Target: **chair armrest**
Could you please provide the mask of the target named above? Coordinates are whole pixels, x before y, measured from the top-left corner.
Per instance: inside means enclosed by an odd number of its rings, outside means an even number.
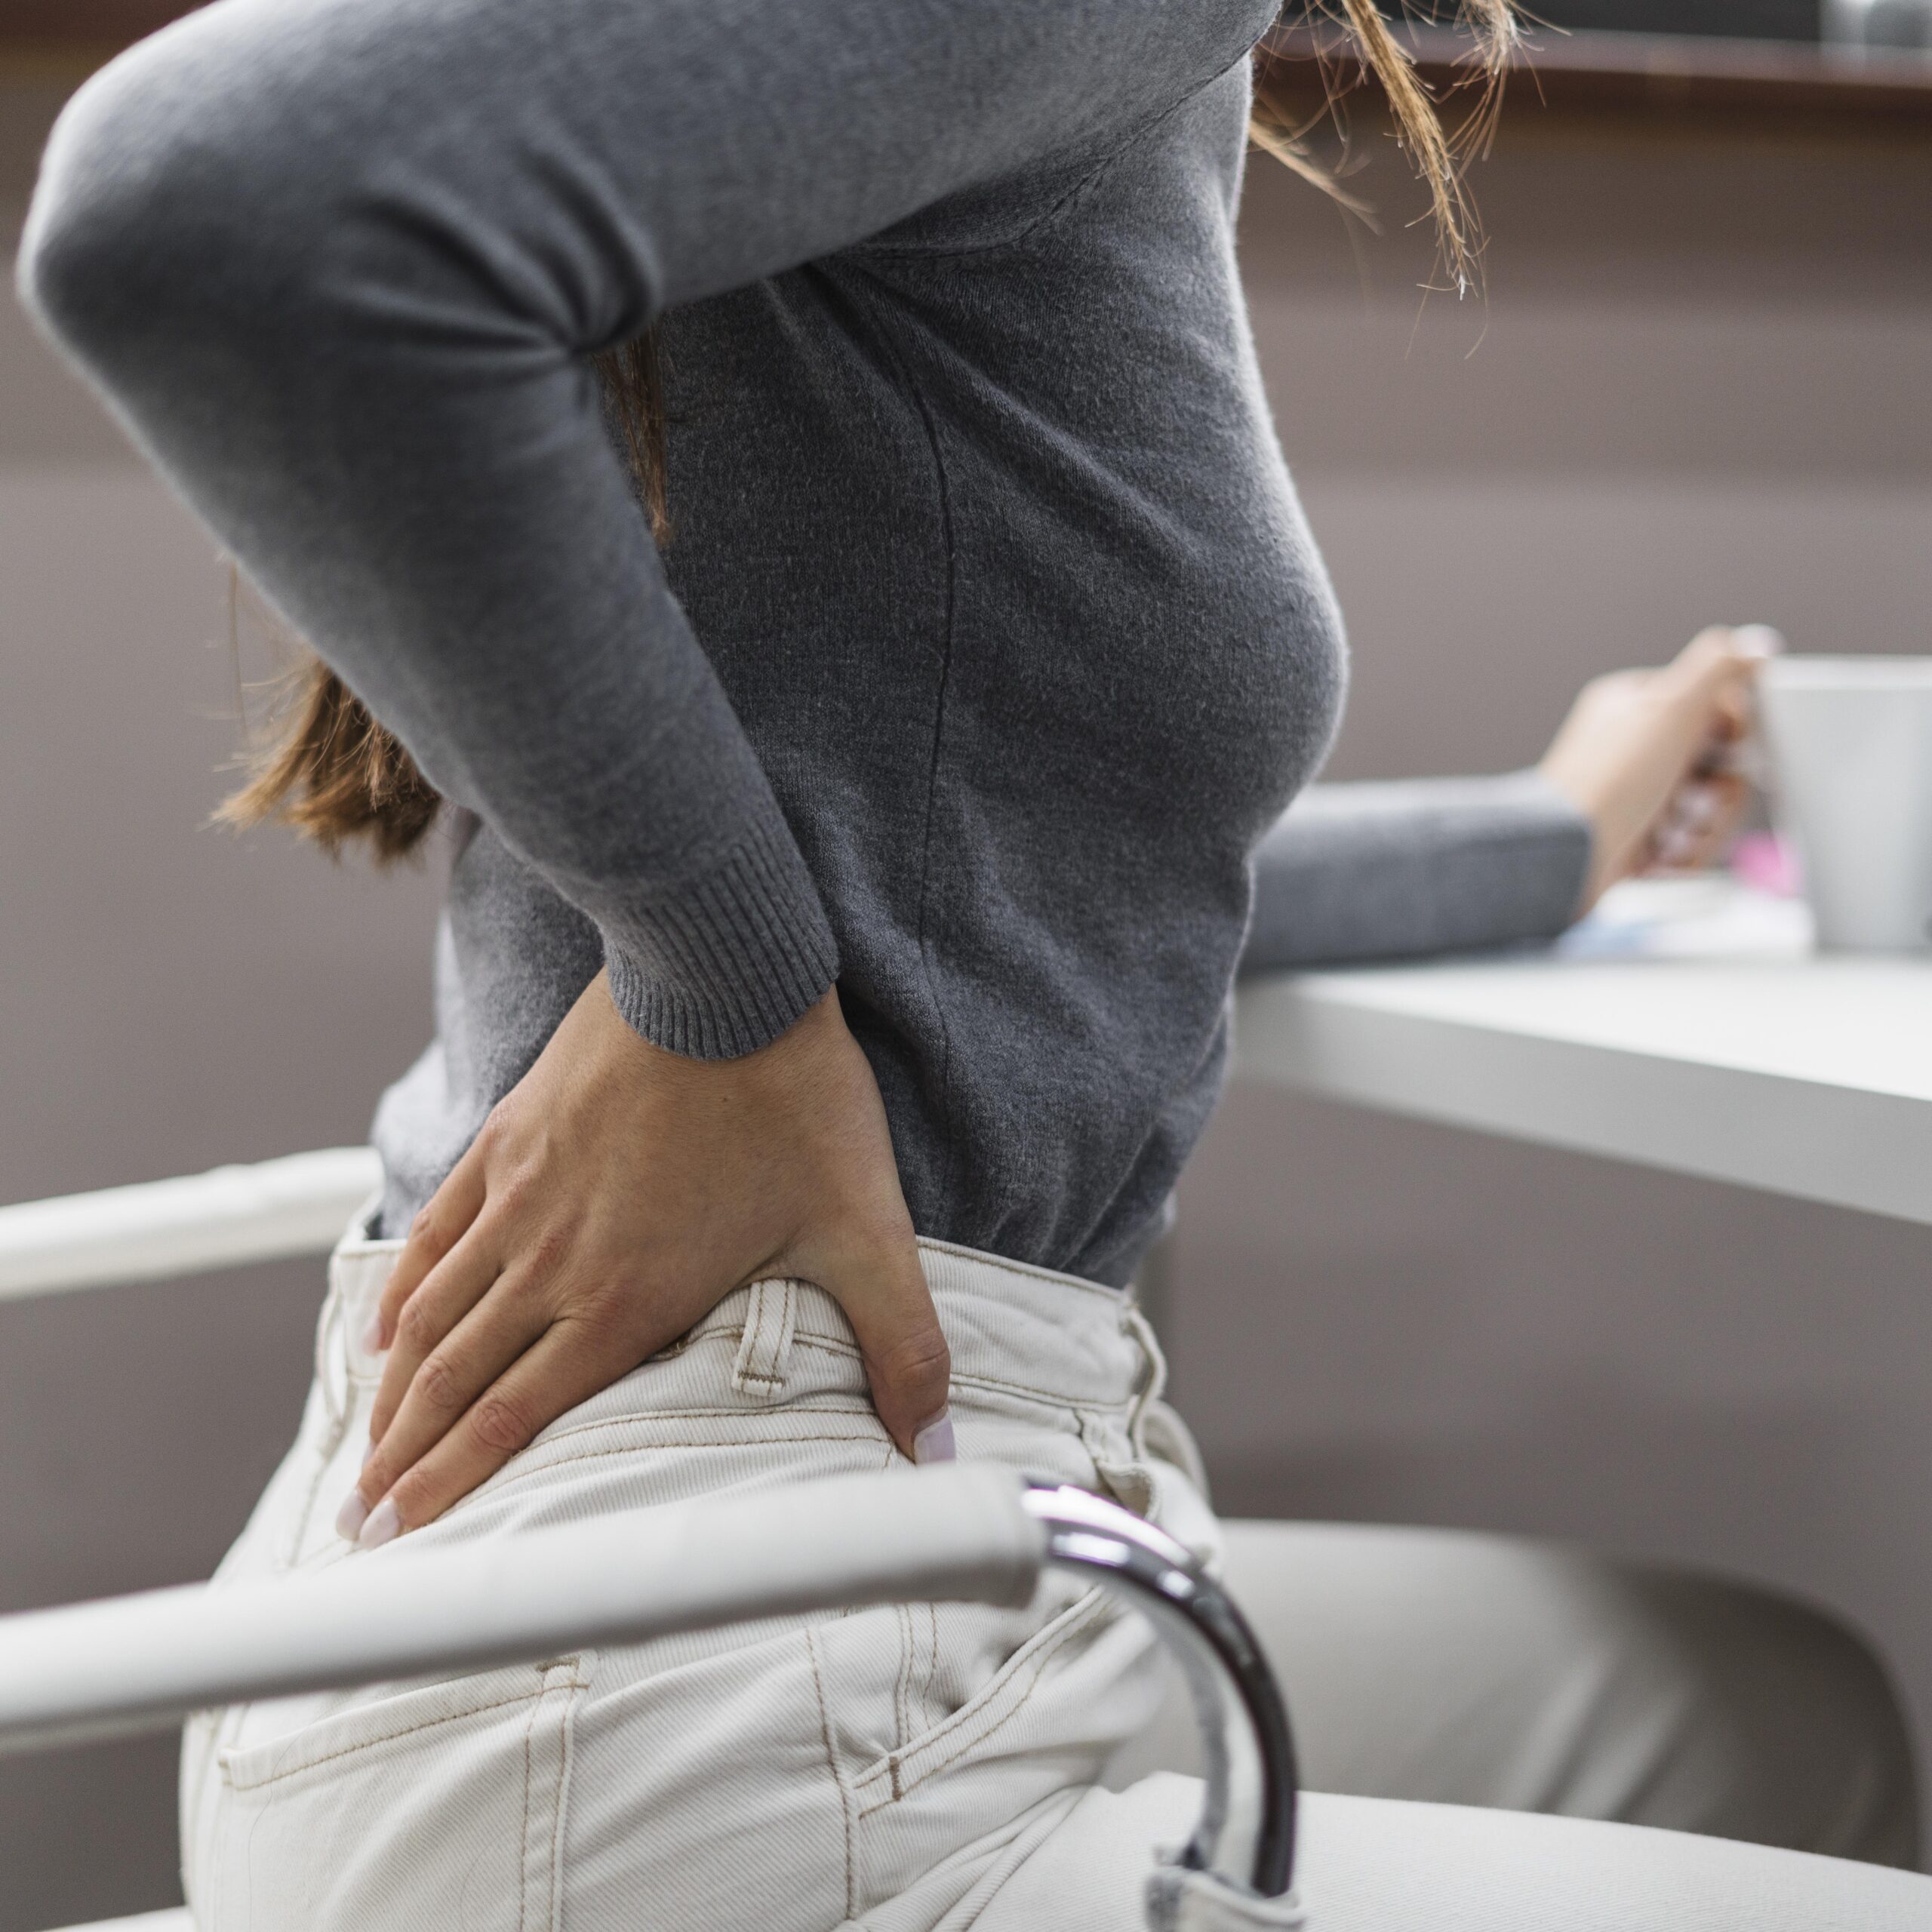
[[[1019,1479],[995,1467],[958,1467],[799,1484],[748,1497],[706,1498],[580,1525],[421,1553],[404,1541],[380,1552],[349,1554],[323,1573],[170,1589],[0,1619],[0,1752],[164,1727],[204,1706],[536,1658],[581,1644],[633,1642],[734,1622],[910,1598],[1023,1604],[1030,1599],[1044,1557],[1044,1534],[1023,1509]]]
[[[381,1185],[380,1162],[371,1148],[329,1149],[247,1165],[225,1166],[202,1174],[0,1207],[0,1300],[22,1299],[330,1251],[357,1208]]]
[[[0,1618],[0,1753],[162,1727],[205,1706],[537,1659],[581,1645],[631,1642],[755,1619],[904,1601],[964,1601],[1017,1607],[1029,1601],[1045,1567],[1074,1570],[1145,1613],[1186,1669],[1205,1737],[1208,1789],[1199,1824],[1165,1872],[1274,1898],[1291,1884],[1297,1793],[1287,1715],[1257,1641],[1226,1592],[1180,1544],[1118,1506],[1070,1487],[1032,1484],[994,1466],[959,1464],[792,1484],[750,1497],[706,1497],[587,1524],[425,1553],[403,1543],[343,1556],[325,1572],[169,1589]]]

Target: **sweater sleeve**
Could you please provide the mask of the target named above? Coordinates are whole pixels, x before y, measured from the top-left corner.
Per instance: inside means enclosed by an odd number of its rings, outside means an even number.
[[[1592,851],[1589,823],[1534,771],[1499,777],[1317,786],[1302,795],[1266,836],[1256,855],[1255,907],[1241,968],[1243,971],[1461,952],[1555,937],[1576,915]]]
[[[770,784],[666,580],[602,420],[589,354],[636,335],[667,308],[744,286],[884,234],[911,235],[937,205],[1096,154],[1240,60],[1274,12],[1258,0],[222,0],[164,31],[97,75],[68,107],[50,145],[21,257],[27,303],[273,603],[405,743],[439,791],[477,814],[600,929],[616,1001],[640,1033],[688,1055],[734,1056],[774,1038],[823,992],[838,969],[835,940],[817,888]]]

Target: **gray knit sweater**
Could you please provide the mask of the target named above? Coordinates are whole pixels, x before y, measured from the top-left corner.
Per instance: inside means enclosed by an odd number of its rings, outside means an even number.
[[[1128,1276],[1217,1094],[1261,840],[1324,755],[1344,681],[1340,622],[1268,422],[1232,250],[1251,46],[1273,0],[221,0],[121,59],[81,92],[55,131],[23,251],[23,288],[43,321],[269,596],[404,740],[461,816],[438,967],[439,1038],[379,1112],[392,1227],[424,1199],[601,964],[631,1025],[681,1054],[737,1055],[771,1041],[832,982],[881,1082],[913,1219],[923,1233],[1112,1282]],[[1264,848],[1256,959],[1303,959],[1484,943],[1553,931],[1574,904],[1587,839],[1578,820],[1525,780],[1457,796],[1336,797],[1282,823]],[[663,319],[674,538],[660,558],[602,420],[587,354]]]

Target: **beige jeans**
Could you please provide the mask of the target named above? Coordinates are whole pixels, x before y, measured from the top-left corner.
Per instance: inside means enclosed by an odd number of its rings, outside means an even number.
[[[415,1932],[416,1928],[760,1927],[760,1932],[926,1932],[1137,1927],[1153,1846],[1184,1836],[1199,1796],[1194,1780],[1158,1771],[1114,1792],[1101,1780],[1156,1718],[1164,1669],[1140,1620],[1059,1580],[1023,1613],[921,1604],[769,1623],[425,1684],[391,1684],[223,1710],[189,1726],[181,1802],[187,1894],[201,1932]],[[1932,1927],[1932,1881],[1863,1866],[1620,1826],[1336,1796],[1309,1799],[1301,1894],[1319,1932],[1695,1925],[1700,1932]],[[558,1422],[491,1482],[411,1542],[445,1545],[897,1460],[869,1405],[851,1333],[830,1298],[805,1284],[768,1281],[733,1294],[681,1343]],[[923,1259],[955,1358],[954,1409],[961,1451],[1106,1491],[1211,1550],[1220,1535],[1192,1473],[1186,1435],[1161,1403],[1158,1352],[1124,1297],[1095,1285],[930,1243]],[[359,1465],[377,1367],[357,1346],[396,1246],[351,1239],[337,1252],[318,1331],[316,1377],[298,1439],[224,1566],[226,1577],[393,1559],[349,1550],[331,1524]],[[1470,1687],[1423,1672],[1413,1727],[1386,1697],[1371,1732],[1453,1739],[1452,1713]],[[1537,1748],[1587,1758],[1597,1741],[1587,1699]],[[1293,1561],[1269,1591],[1297,1594]]]

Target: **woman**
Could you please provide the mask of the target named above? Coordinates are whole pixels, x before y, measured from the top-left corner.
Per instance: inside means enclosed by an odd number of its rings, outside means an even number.
[[[110,67],[71,106],[52,143],[23,257],[27,297],[165,471],[327,662],[300,738],[269,780],[322,830],[405,844],[442,798],[457,830],[435,1048],[382,1103],[383,1203],[337,1257],[309,1417],[229,1567],[358,1560],[398,1535],[454,1543],[606,1510],[958,1451],[1106,1487],[1206,1545],[1215,1539],[1127,1283],[1217,1089],[1257,841],[1321,759],[1341,700],[1340,623],[1265,416],[1230,239],[1257,41],[1273,0],[223,0]],[[1194,1793],[1171,1777],[1111,1795],[1094,1781],[1158,1694],[1145,1638],[1084,1597],[1007,1616],[945,1606],[770,1626],[461,1680],[220,1714],[191,1734],[183,1795],[189,1891],[203,1925],[624,1923],[903,1926],[1131,1924],[1151,1841],[1177,1829]],[[1610,1842],[1619,1881],[1574,1884],[1630,1923],[1664,1858],[1719,1924],[1734,1875],[1805,1924],[1805,1894],[1851,1887],[1869,1924],[1923,1902],[1903,1876],[1494,1814],[1451,1831],[1411,1875],[1417,1897],[1505,1926],[1527,1847],[1536,1909]],[[1306,1881],[1330,1927],[1369,1926],[1426,1820],[1340,1799],[1315,1812]],[[1567,915],[1590,833],[1559,795],[1523,786],[1491,936]],[[614,427],[653,445],[654,352],[661,352],[668,537],[660,555],[639,512],[592,358],[629,369]],[[1632,843],[1696,757],[1736,666],[1720,644],[1688,674],[1702,696]]]

